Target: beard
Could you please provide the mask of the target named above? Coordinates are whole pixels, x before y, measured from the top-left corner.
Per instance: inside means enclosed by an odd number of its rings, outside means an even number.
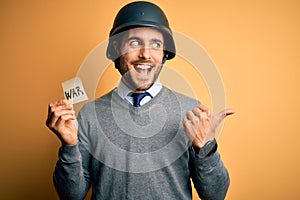
[[[160,63],[155,63],[141,59],[130,62],[126,62],[125,58],[121,58],[120,60],[122,80],[128,87],[134,91],[144,91],[150,88],[157,79],[159,75],[162,68],[162,64]],[[131,67],[127,66],[131,64]]]

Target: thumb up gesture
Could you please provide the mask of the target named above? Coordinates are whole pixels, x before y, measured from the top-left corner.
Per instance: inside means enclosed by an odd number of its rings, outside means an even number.
[[[224,119],[226,116],[234,114],[234,110],[226,109],[222,111],[215,115],[213,115],[207,107],[203,105],[201,105],[191,110],[193,111],[188,111],[184,119],[183,120],[183,124],[185,132],[193,144],[193,146],[200,148],[204,146],[207,142],[214,139],[216,133],[216,129]]]

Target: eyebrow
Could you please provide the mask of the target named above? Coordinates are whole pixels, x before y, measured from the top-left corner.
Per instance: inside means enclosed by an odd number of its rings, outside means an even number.
[[[152,39],[151,41],[156,42],[163,44],[163,43],[164,42],[159,39],[154,39],[156,38]]]
[[[127,41],[136,40],[142,41],[142,39],[138,37],[134,36],[130,37],[127,39]],[[162,44],[164,43],[159,39],[155,38],[154,38],[149,41],[154,42],[158,42]]]
[[[141,40],[141,38],[135,36],[127,38],[127,41],[134,40]]]

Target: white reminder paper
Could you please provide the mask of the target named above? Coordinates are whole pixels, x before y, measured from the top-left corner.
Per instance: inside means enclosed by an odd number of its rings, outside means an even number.
[[[79,77],[75,77],[75,78],[69,80],[62,83],[62,87],[64,92],[64,95],[67,101],[73,104],[74,104],[87,100],[88,98],[85,91],[81,80]]]

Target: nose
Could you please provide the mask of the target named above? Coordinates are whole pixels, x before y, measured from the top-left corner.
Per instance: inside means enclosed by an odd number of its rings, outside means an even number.
[[[140,49],[139,58],[147,60],[151,59],[151,57],[150,48],[148,47],[144,47]]]

